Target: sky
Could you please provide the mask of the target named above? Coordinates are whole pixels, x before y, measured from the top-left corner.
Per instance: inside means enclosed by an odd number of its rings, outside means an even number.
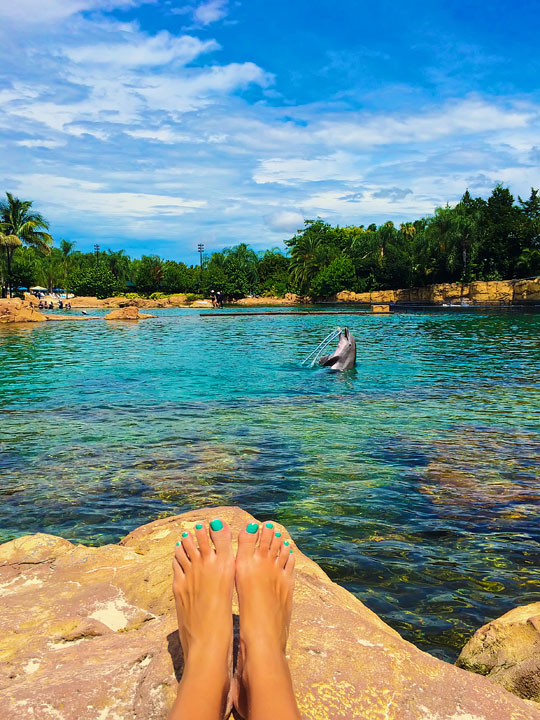
[[[431,214],[436,206],[456,202],[466,189],[485,198],[499,181],[523,197],[540,184],[540,51],[538,43],[540,8],[536,0],[477,2],[466,0],[369,0],[192,0],[0,0],[0,190],[30,201],[49,221],[53,237],[74,240],[79,251],[92,250],[94,243],[138,257],[147,253],[194,264],[201,241],[209,252],[246,241],[256,250],[279,247],[310,219],[320,217],[334,225],[398,223]]]

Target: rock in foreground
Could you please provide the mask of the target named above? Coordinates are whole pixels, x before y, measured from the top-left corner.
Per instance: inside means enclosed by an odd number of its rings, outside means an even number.
[[[49,535],[26,536],[0,546],[0,591],[3,611],[0,615],[0,717],[39,720],[133,720],[166,720],[183,669],[171,589],[171,559],[175,541],[183,528],[192,529],[197,521],[223,517],[232,527],[235,535],[252,517],[238,508],[213,508],[159,520],[134,531],[119,544],[97,548],[78,546]],[[315,563],[297,551],[297,582],[289,649],[291,668],[303,719],[309,720],[540,720],[540,707],[514,696],[488,679],[457,668],[425,654],[408,643],[344,589],[333,583]]]
[[[488,676],[510,691],[522,697],[540,702],[540,602],[515,608],[477,630],[473,636],[464,647],[456,663],[459,667]]]

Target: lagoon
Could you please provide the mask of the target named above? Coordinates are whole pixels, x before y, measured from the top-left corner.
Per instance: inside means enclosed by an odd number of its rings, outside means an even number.
[[[114,542],[135,527],[159,517],[209,505],[239,505],[261,519],[273,518],[287,525],[300,548],[406,638],[435,655],[451,661],[475,628],[514,606],[537,600],[540,535],[537,518],[540,495],[540,314],[509,312],[432,312],[355,316],[289,316],[205,318],[192,309],[154,310],[157,318],[137,323],[115,322],[48,323],[0,328],[0,542],[40,530],[92,545]],[[302,367],[300,362],[337,324],[350,327],[358,343],[358,370],[340,374]]]

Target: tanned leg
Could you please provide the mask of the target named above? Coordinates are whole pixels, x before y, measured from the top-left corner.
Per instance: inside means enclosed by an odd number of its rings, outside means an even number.
[[[191,533],[183,532],[175,550],[173,562],[173,589],[176,605],[180,640],[184,655],[184,670],[169,720],[220,720],[229,714],[230,709],[227,705],[231,681],[232,631],[232,599],[235,568],[230,529],[220,519],[210,522],[211,545],[205,525],[199,522],[195,529],[196,542]]]
[[[239,601],[240,635],[238,664],[234,680],[233,697],[235,706],[241,717],[251,720],[299,720],[300,716],[296,702],[289,668],[285,653],[291,614],[294,583],[294,557],[289,543],[285,544],[281,535],[275,532],[272,523],[264,523],[261,529],[251,522],[246,529],[240,531],[236,561],[236,585]]]

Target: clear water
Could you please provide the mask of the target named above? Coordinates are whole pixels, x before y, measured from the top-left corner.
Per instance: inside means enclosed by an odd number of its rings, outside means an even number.
[[[288,526],[301,549],[407,638],[438,656],[453,660],[467,637],[482,623],[516,605],[538,600],[540,555],[538,515],[540,464],[539,444],[540,410],[540,315],[459,313],[405,314],[386,316],[295,316],[203,318],[194,310],[157,311],[158,319],[137,323],[50,323],[0,329],[0,542],[38,530],[93,544],[115,542],[134,527],[162,516],[211,505],[238,504],[261,519],[275,518]],[[301,367],[300,362],[337,324],[352,328],[358,343],[358,370],[342,373]]]

